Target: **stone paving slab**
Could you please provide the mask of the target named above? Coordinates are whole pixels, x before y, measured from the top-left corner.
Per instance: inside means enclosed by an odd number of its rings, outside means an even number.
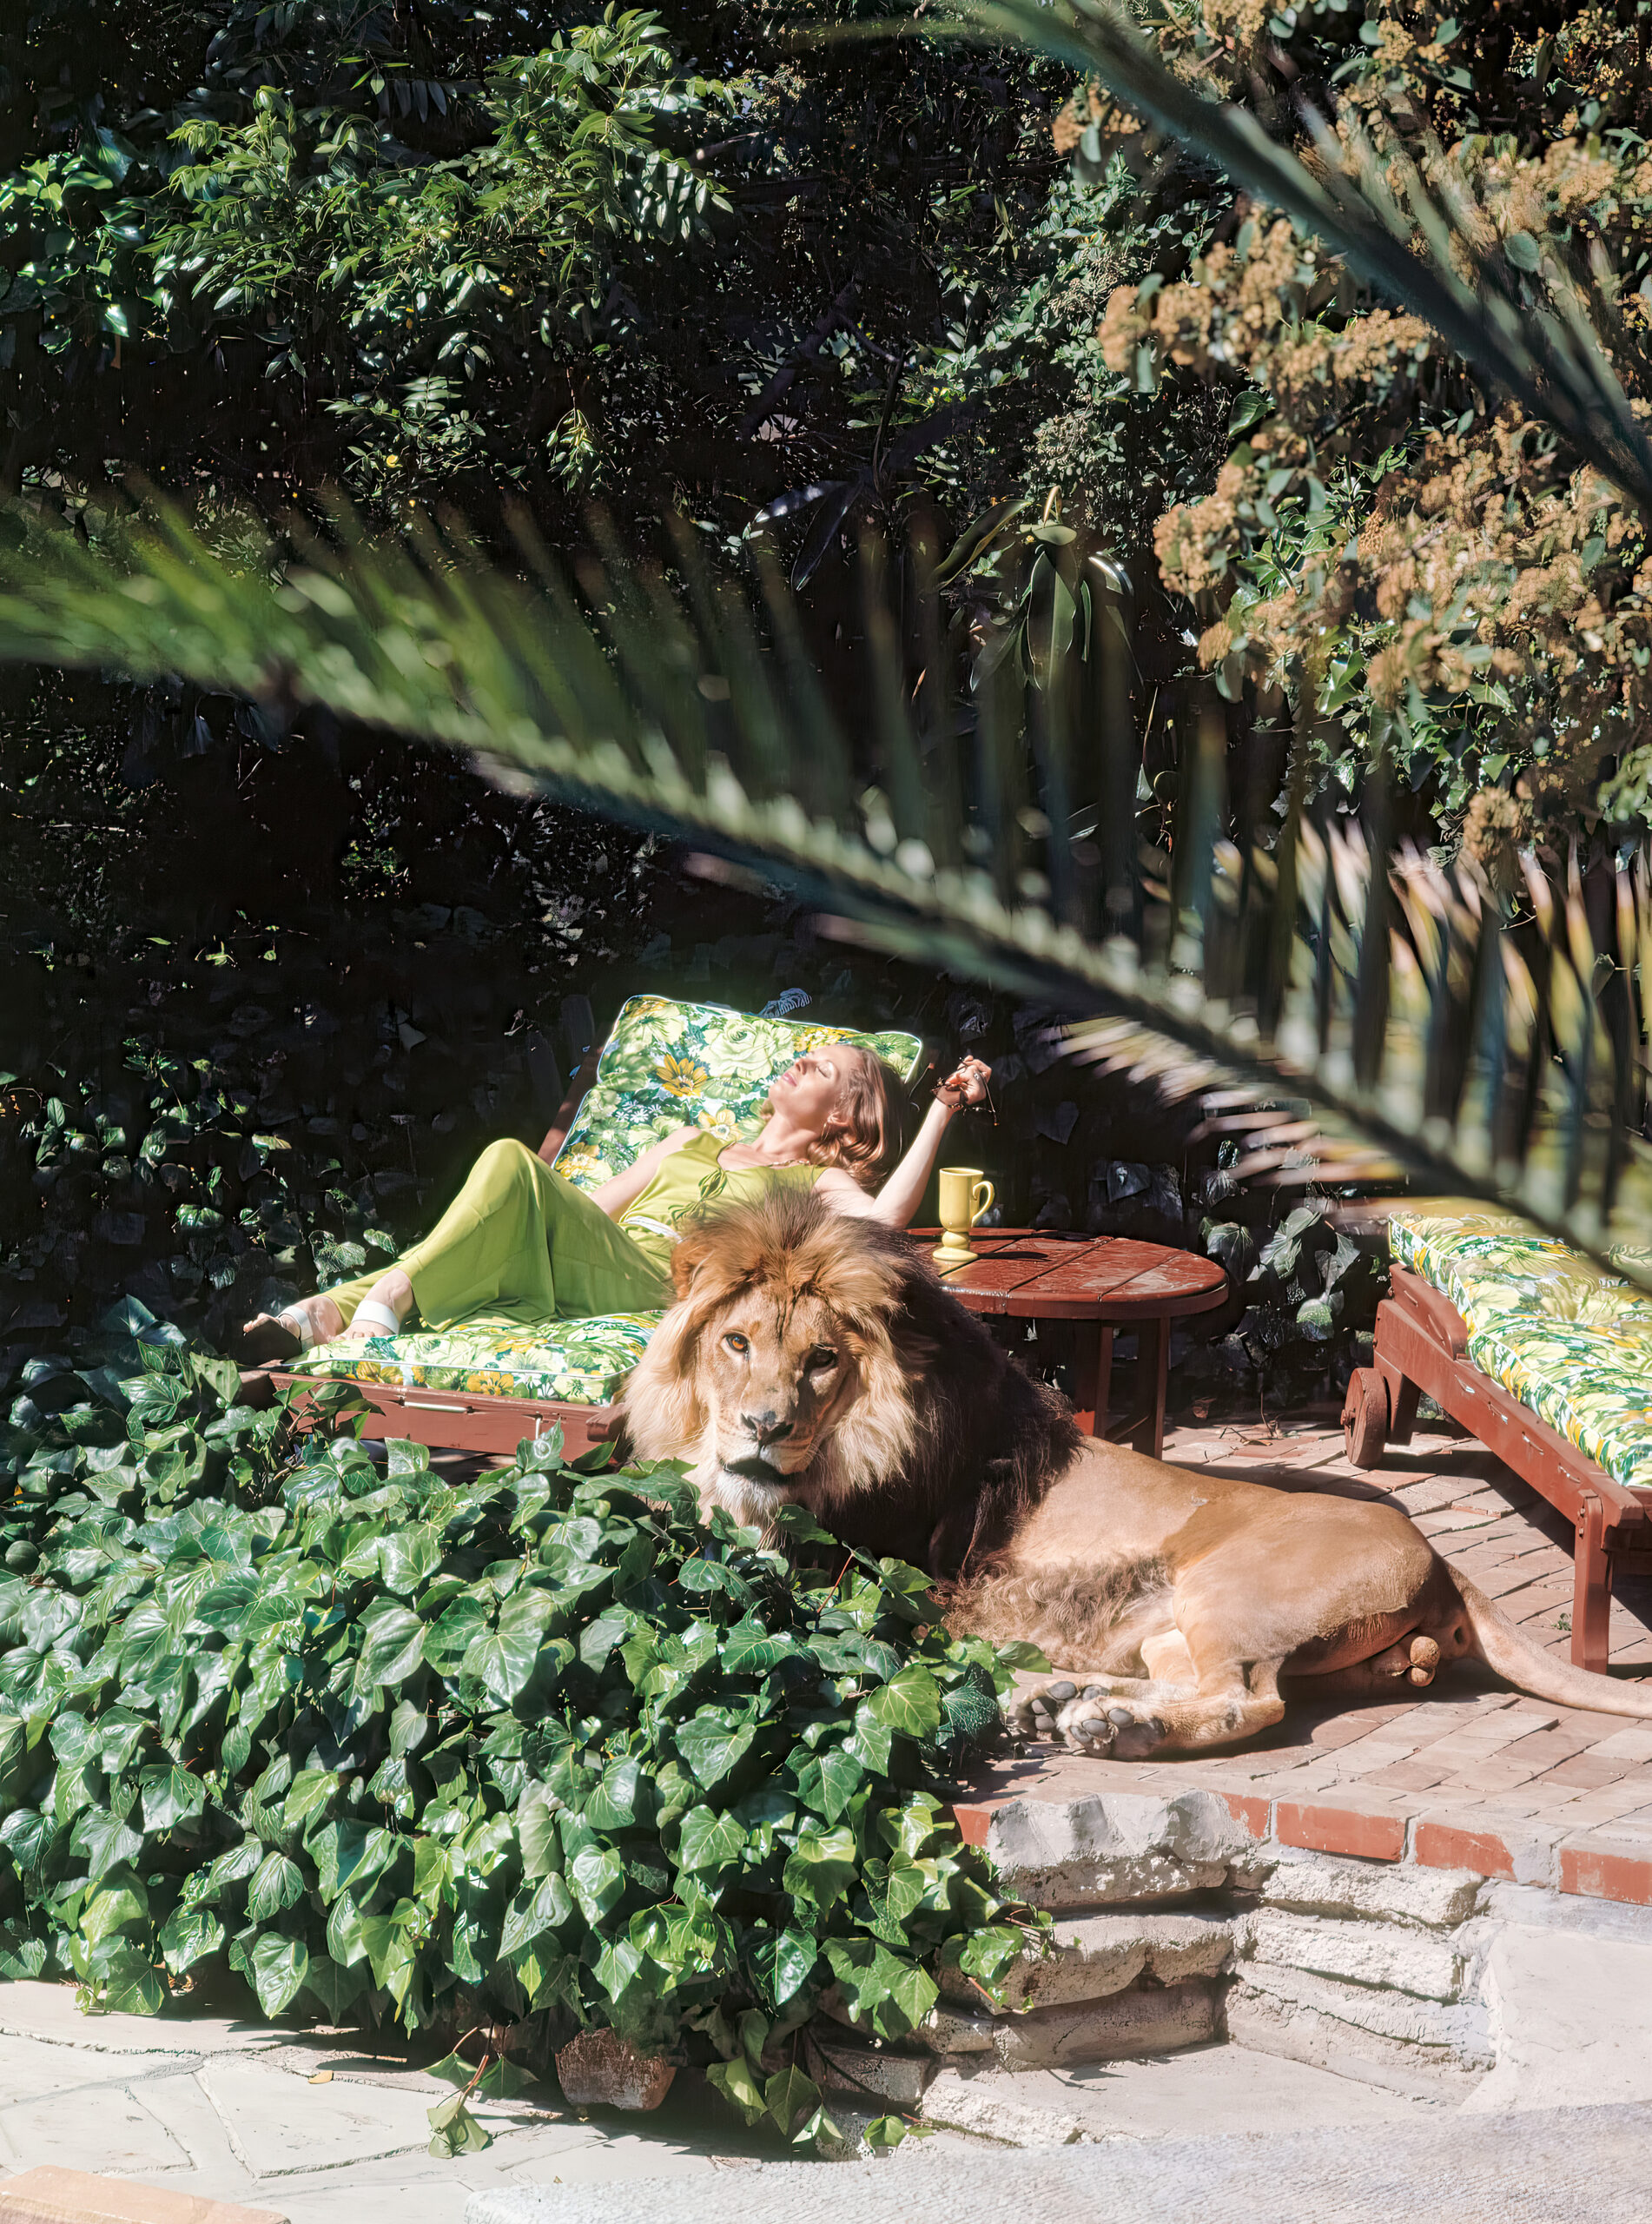
[[[81,2014],[73,1985],[0,1982],[0,2181],[52,2164],[175,2190],[200,2198],[274,2210],[301,2224],[458,2224],[468,2194],[485,2187],[691,2177],[750,2154],[750,2142],[668,2109],[642,2123],[613,2116],[592,2121],[537,2086],[509,2101],[478,2101],[473,2112],[493,2136],[489,2149],[447,2161],[429,2155],[427,2108],[453,2088],[407,2059],[404,2042],[392,2035],[377,2054],[359,2033],[293,2029],[179,2010],[157,2018]]]
[[[1014,1798],[1065,1803],[1099,1792],[1173,1794],[1199,1786],[1217,1792],[1255,1838],[1371,1858],[1417,1860],[1638,1904],[1652,1904],[1652,1725],[1522,1697],[1470,1664],[1444,1672],[1435,1685],[1390,1703],[1292,1705],[1281,1724],[1236,1750],[1147,1764],[1083,1759],[1044,1744],[981,1772],[975,1796],[957,1810],[968,1837],[984,1843],[991,1814]],[[1476,1441],[1450,1433],[1420,1433],[1376,1471],[1355,1471],[1345,1460],[1339,1427],[1323,1423],[1277,1433],[1263,1425],[1179,1426],[1167,1434],[1165,1456],[1173,1464],[1294,1491],[1310,1489],[1401,1504],[1451,1564],[1464,1567],[1534,1639],[1563,1658],[1569,1657],[1570,1526]],[[1652,1677],[1652,1580],[1625,1578],[1613,1601],[1610,1656],[1616,1673]]]

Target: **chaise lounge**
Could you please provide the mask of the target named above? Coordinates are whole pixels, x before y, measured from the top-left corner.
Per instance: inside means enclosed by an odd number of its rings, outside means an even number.
[[[1378,1308],[1373,1366],[1351,1376],[1342,1415],[1348,1456],[1357,1468],[1378,1467],[1387,1445],[1408,1442],[1423,1392],[1573,1523],[1576,1539],[1570,1657],[1579,1666],[1603,1672],[1609,1665],[1610,1594],[1616,1572],[1652,1573],[1652,1298],[1519,1221],[1483,1211],[1401,1215],[1391,1221],[1391,1295]],[[1613,1261],[1652,1268],[1652,1251],[1619,1247]]]
[[[560,1424],[569,1453],[577,1454],[611,1433],[614,1387],[641,1357],[659,1313],[623,1313],[545,1324],[530,1331],[465,1325],[320,1345],[285,1366],[248,1370],[243,1378],[250,1400],[331,1381],[352,1383],[372,1408],[367,1435],[404,1438],[446,1449],[509,1457],[519,1441]],[[626,1001],[598,1056],[582,1071],[558,1119],[566,1128],[552,1162],[555,1172],[585,1189],[595,1188],[621,1172],[649,1145],[690,1120],[729,1139],[757,1125],[770,1082],[797,1055],[831,1041],[869,1047],[910,1082],[923,1056],[919,1038],[906,1033],[864,1034],[845,1028],[746,1016],[724,1007],[640,995]]]

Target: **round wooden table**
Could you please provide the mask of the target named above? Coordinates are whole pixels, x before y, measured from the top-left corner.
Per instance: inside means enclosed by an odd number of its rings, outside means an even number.
[[[979,1259],[942,1274],[948,1287],[975,1314],[1070,1324],[1073,1340],[1075,1416],[1081,1431],[1130,1444],[1156,1457],[1162,1455],[1170,1326],[1172,1320],[1213,1309],[1226,1297],[1226,1275],[1218,1261],[1172,1248],[1127,1238],[977,1228],[969,1239]],[[1114,1332],[1134,1327],[1139,1336],[1135,1413],[1107,1425]],[[939,1228],[910,1232],[928,1253],[940,1240]]]

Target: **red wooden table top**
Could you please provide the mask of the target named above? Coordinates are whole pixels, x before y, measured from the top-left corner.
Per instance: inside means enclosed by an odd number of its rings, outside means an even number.
[[[1025,1318],[1095,1319],[1113,1322],[1179,1317],[1211,1309],[1226,1295],[1226,1275],[1218,1261],[1165,1246],[1121,1237],[1075,1235],[1057,1232],[975,1228],[970,1241],[979,1257],[975,1263],[942,1273],[947,1287],[973,1312]],[[940,1240],[940,1229],[913,1229],[911,1234],[928,1250]]]

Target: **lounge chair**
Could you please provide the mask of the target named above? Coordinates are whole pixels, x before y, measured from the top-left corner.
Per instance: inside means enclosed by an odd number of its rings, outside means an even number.
[[[659,1313],[605,1314],[519,1332],[458,1326],[320,1346],[286,1366],[249,1370],[242,1377],[250,1400],[325,1381],[353,1383],[373,1409],[367,1435],[405,1438],[446,1450],[506,1455],[559,1422],[570,1453],[578,1453],[610,1433],[614,1387],[641,1356]],[[848,1041],[873,1049],[910,1080],[922,1056],[919,1039],[905,1033],[863,1034],[843,1028],[750,1016],[721,1006],[638,995],[625,1002],[599,1052],[582,1069],[558,1119],[564,1134],[552,1162],[555,1172],[587,1190],[609,1180],[670,1129],[691,1120],[733,1138],[756,1128],[770,1080],[799,1053],[827,1042]]]
[[[1575,1525],[1575,1570],[1570,1656],[1578,1665],[1602,1672],[1608,1667],[1610,1595],[1615,1572],[1652,1573],[1652,1298],[1520,1222],[1481,1211],[1398,1215],[1390,1222],[1391,1295],[1378,1307],[1373,1366],[1351,1376],[1342,1415],[1349,1459],[1358,1468],[1378,1466],[1387,1444],[1404,1445],[1413,1430],[1419,1393],[1426,1394]],[[1634,1251],[1636,1268],[1652,1268],[1652,1251]]]

